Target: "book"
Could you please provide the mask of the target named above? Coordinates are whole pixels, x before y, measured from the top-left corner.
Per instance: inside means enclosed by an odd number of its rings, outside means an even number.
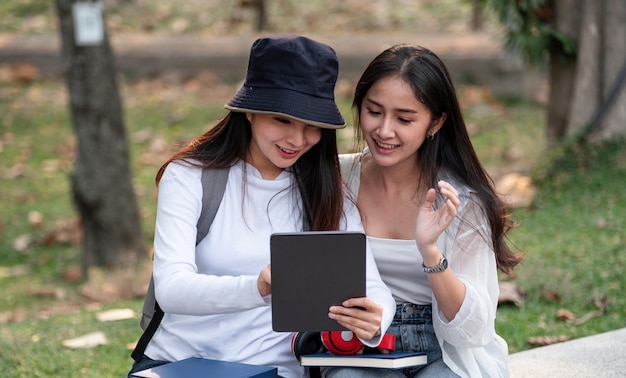
[[[325,353],[311,354],[301,356],[301,365],[306,367],[311,366],[338,367],[363,367],[382,368],[397,369],[427,364],[427,354],[424,352],[392,352],[388,354],[372,353],[348,355],[336,355],[326,351]]]
[[[271,367],[216,360],[199,358],[189,358],[182,360],[173,362],[137,372],[132,374],[132,377],[161,378],[178,378],[182,377],[189,378],[221,377],[238,378],[274,378],[278,377],[277,368]]]

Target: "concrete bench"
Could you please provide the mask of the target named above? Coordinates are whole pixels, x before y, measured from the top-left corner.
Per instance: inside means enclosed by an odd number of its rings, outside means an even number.
[[[509,357],[510,378],[539,378],[543,377],[556,378],[565,377],[569,378],[588,377],[600,378],[619,377],[626,377],[626,328],[621,329],[550,345],[512,354]]]

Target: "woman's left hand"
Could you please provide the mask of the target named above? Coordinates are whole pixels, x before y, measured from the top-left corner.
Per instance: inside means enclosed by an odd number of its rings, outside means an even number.
[[[354,333],[358,337],[364,340],[368,340],[374,338],[379,333],[381,326],[383,310],[382,306],[370,300],[366,297],[352,298],[343,302],[341,306],[331,306],[329,310],[329,317],[336,320],[341,325]]]
[[[423,254],[436,245],[437,240],[441,234],[450,224],[456,216],[458,207],[460,206],[460,202],[458,193],[452,185],[443,180],[438,182],[439,191],[446,201],[435,210],[433,209],[433,205],[436,198],[436,193],[434,188],[429,189],[424,202],[419,210],[416,220],[415,236],[417,245],[421,253]]]

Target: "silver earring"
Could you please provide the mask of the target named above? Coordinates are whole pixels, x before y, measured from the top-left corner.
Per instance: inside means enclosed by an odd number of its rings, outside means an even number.
[[[434,134],[428,134],[427,137],[428,140],[433,140],[434,138]]]

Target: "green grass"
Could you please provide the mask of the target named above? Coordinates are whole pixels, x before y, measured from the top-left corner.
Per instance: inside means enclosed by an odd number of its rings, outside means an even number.
[[[64,90],[58,82],[41,82],[22,87],[0,82],[0,265],[2,269],[20,265],[29,269],[27,274],[0,278],[0,362],[4,377],[81,377],[124,376],[131,362],[127,345],[134,343],[139,335],[138,318],[108,323],[97,322],[95,312],[110,308],[129,307],[140,313],[141,299],[98,305],[80,295],[81,282],[70,282],[63,279],[66,269],[79,265],[80,246],[65,242],[44,243],[58,222],[73,217],[74,211],[69,195],[68,176],[72,172],[74,138],[66,107]],[[574,154],[563,154],[553,171],[549,171],[554,154],[546,154],[544,141],[544,108],[522,101],[493,104],[493,100],[469,106],[465,109],[474,144],[489,170],[501,174],[512,170],[533,175],[541,187],[530,209],[517,209],[514,214],[521,225],[510,234],[512,243],[525,253],[524,263],[516,270],[515,281],[526,294],[523,307],[508,305],[500,307],[496,327],[509,344],[511,353],[532,347],[526,342],[530,337],[563,335],[574,338],[623,327],[626,316],[625,280],[622,275],[625,263],[623,231],[626,227],[626,195],[621,186],[626,180],[626,151],[624,142],[593,148],[576,149]],[[173,147],[202,132],[223,114],[224,98],[208,98],[205,93],[189,92],[167,86],[144,89],[129,81],[122,85],[136,191],[138,195],[146,241],[151,242],[156,202],[154,175]],[[70,350],[63,347],[63,340],[94,331],[104,331],[110,344],[87,350]],[[605,298],[606,312],[579,325],[557,318],[560,309],[570,310],[578,319],[596,309],[594,298]],[[61,297],[32,295],[34,289],[57,288],[65,294]],[[346,152],[351,146],[352,133],[349,129],[340,133],[340,149]],[[17,250],[13,247],[14,241],[25,234],[32,242],[26,249]],[[351,123],[349,99],[340,99],[340,106],[345,118]],[[44,221],[39,227],[28,220],[31,212],[41,212]],[[157,148],[159,139],[166,148]]]
[[[626,301],[622,293],[626,283],[623,272],[626,267],[626,256],[623,252],[626,242],[624,231],[626,224],[626,195],[623,190],[626,174],[624,140],[600,146],[578,149],[556,162],[554,171],[541,182],[540,191],[535,200],[535,208],[528,210],[517,209],[516,215],[522,226],[512,232],[511,239],[525,251],[525,258],[522,265],[518,268],[516,282],[524,289],[526,296],[525,304],[521,309],[514,307],[502,307],[498,313],[498,330],[510,343],[511,351],[519,351],[528,347],[525,342],[529,336],[556,336],[563,335],[574,338],[623,327],[626,316]],[[577,319],[583,319],[586,314],[599,310],[598,300],[606,302],[605,312],[579,325],[574,321],[561,320],[557,316],[558,310],[567,310],[573,313]]]
[[[123,302],[110,306],[106,306],[84,309],[69,310],[65,313],[36,321],[24,321],[0,327],[1,350],[0,354],[4,377],[124,377],[129,369],[129,352],[124,346],[134,342],[137,334],[137,321],[133,319],[113,322],[97,322],[95,312],[117,307],[137,307],[135,302]],[[65,349],[62,344],[64,340],[97,331],[104,332],[109,343],[92,349]]]

